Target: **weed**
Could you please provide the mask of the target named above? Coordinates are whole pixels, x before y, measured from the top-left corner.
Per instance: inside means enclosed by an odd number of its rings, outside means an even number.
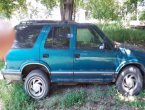
[[[75,105],[78,106],[83,105],[81,104],[85,103],[85,101],[87,93],[85,91],[81,90],[79,91],[74,91],[67,93],[64,95],[61,103],[63,107],[68,107],[68,108]]]
[[[54,110],[59,107],[61,102],[61,98],[62,96],[58,94],[57,95],[49,97],[48,99],[44,100],[45,101],[40,103],[42,103],[43,106],[44,104],[44,108],[47,109]]]

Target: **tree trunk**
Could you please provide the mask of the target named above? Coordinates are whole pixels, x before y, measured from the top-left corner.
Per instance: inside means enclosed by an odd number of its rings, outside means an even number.
[[[138,1],[135,8],[136,8],[136,20],[139,21],[139,17],[138,10]]]
[[[72,20],[75,21],[76,17],[76,9],[77,11],[76,7],[77,9],[76,4],[76,0],[74,0],[73,11],[73,15]]]
[[[60,8],[61,20],[73,21],[72,20],[74,8],[74,0],[60,0]]]

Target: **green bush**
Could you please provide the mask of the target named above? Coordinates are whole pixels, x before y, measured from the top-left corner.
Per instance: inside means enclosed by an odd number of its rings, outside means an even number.
[[[119,42],[123,42],[121,43],[125,42],[138,44],[139,43],[145,43],[145,31],[140,29],[136,29],[128,28],[127,29],[122,26],[118,24],[115,24],[111,25],[99,25],[100,28],[104,31],[107,36],[113,40]]]

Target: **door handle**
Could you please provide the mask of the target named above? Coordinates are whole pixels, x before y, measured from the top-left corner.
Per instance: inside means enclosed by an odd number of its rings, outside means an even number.
[[[76,58],[80,58],[80,54],[74,54],[75,59]]]
[[[43,58],[48,58],[49,56],[49,54],[43,54]]]

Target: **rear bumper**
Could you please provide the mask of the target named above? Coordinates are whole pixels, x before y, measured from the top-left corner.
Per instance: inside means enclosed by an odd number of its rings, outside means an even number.
[[[18,81],[22,80],[21,76],[21,72],[12,72],[4,70],[1,70],[0,73],[0,79],[9,80],[14,80]]]

